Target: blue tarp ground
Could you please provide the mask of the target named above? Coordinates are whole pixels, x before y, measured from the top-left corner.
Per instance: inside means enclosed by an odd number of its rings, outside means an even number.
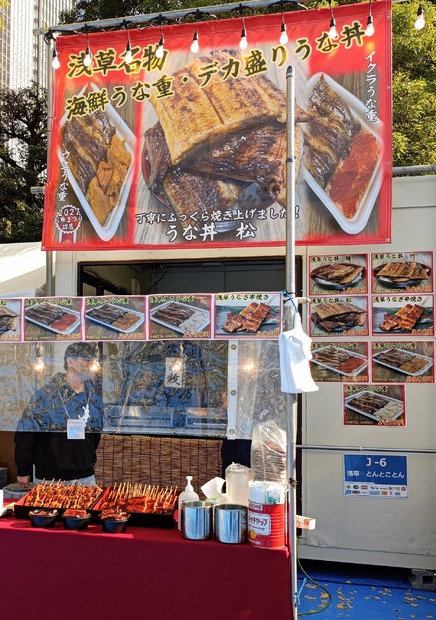
[[[298,618],[315,617],[320,619],[383,620],[436,620],[436,591],[413,588],[409,580],[410,570],[387,567],[380,567],[301,560],[298,581],[299,591]],[[307,582],[301,590],[305,578]]]

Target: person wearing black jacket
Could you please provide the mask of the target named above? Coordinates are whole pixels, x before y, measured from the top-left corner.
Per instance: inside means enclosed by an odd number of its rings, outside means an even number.
[[[91,362],[97,358],[94,345],[87,343],[74,343],[66,347],[64,358],[65,373],[58,373],[43,387],[37,390],[26,407],[18,424],[14,438],[15,448],[15,461],[17,469],[17,482],[20,486],[28,487],[34,467],[34,482],[45,480],[75,481],[95,485],[94,470],[97,450],[103,425],[103,400],[95,389],[94,378],[90,368]],[[70,422],[86,431],[83,438],[69,438],[67,432]]]

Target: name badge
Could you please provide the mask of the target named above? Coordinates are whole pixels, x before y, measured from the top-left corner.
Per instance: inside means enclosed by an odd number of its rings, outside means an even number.
[[[71,419],[67,420],[67,439],[85,439],[85,421],[80,419],[76,420]]]

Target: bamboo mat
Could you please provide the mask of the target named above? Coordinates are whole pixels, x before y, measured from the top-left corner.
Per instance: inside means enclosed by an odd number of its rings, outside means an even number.
[[[133,483],[143,483],[162,486],[175,485],[182,489],[186,484],[186,475],[192,475],[194,484],[197,491],[209,480],[217,476],[221,476],[221,447],[222,441],[218,439],[199,439],[135,436],[111,435],[103,435],[97,452],[97,460],[95,472],[97,482],[105,486],[111,486],[116,483],[126,482]]]

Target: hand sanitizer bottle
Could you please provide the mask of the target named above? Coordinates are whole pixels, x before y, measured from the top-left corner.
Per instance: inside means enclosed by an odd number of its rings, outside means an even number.
[[[180,493],[178,501],[178,529],[181,530],[181,506],[183,502],[190,501],[199,501],[199,495],[195,492],[193,487],[191,483],[192,479],[192,476],[186,476],[187,484],[184,491]]]

